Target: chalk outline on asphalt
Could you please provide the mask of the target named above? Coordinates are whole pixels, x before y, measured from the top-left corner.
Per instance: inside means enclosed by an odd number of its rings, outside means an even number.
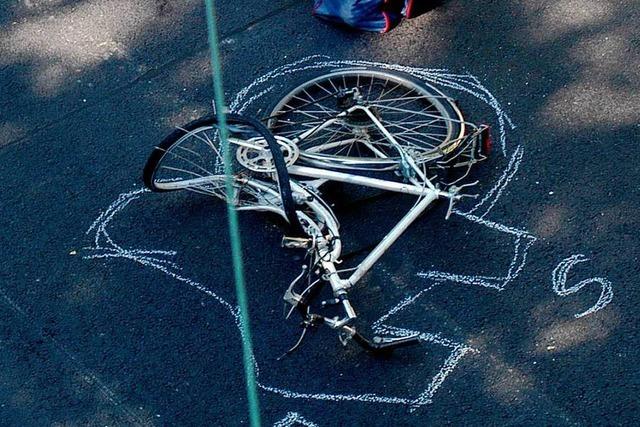
[[[324,61],[308,62],[319,57],[313,56],[276,69],[257,79],[238,93],[230,107],[231,111],[241,113],[252,103],[272,90],[274,85],[262,89],[259,85],[284,75],[313,69],[355,67],[374,67],[404,72],[433,83],[470,93],[493,107],[498,118],[501,145],[506,155],[506,135],[505,124],[515,128],[497,101],[479,82],[474,76],[452,74],[445,70],[432,70],[366,61]],[[173,278],[189,285],[212,297],[227,309],[240,330],[238,309],[201,284],[175,271],[179,267],[165,257],[175,255],[176,251],[156,250],[126,249],[115,243],[107,231],[110,221],[131,202],[147,192],[144,188],[120,194],[116,201],[94,221],[87,233],[95,232],[93,248],[86,248],[98,252],[85,256],[85,258],[126,258],[145,266],[156,268]],[[415,398],[381,396],[371,393],[355,395],[316,393],[300,393],[266,385],[258,381],[260,388],[291,398],[296,398],[338,401],[357,401],[377,403],[393,403],[409,405],[413,408],[430,403],[434,394],[464,355],[474,350],[469,347],[434,334],[422,332],[419,336],[426,342],[432,342],[452,349],[439,371],[425,389]],[[526,252],[517,265],[519,240],[523,236],[529,237],[527,233],[456,210],[456,214],[496,230],[517,235],[514,258],[506,277],[512,280],[523,267],[526,260]],[[403,301],[374,323],[375,331],[396,335],[402,335],[412,332],[408,329],[390,326],[382,323],[395,313],[411,304],[433,286],[422,290],[407,303]],[[439,272],[427,272],[420,275],[440,282],[445,280],[473,284],[488,283],[495,279],[480,277],[480,282],[473,276],[463,276]],[[490,200],[489,210],[494,205],[515,173],[511,173],[499,181],[489,194],[492,198],[485,198],[473,209],[477,209]],[[254,354],[252,357],[257,379],[259,370]],[[523,149],[516,149],[514,156],[522,157]],[[471,85],[472,89],[465,88],[464,83]],[[250,95],[257,88],[261,89],[256,94]],[[530,237],[527,248],[532,242]],[[502,280],[504,286],[508,280]]]
[[[474,206],[468,211],[454,210],[455,214],[473,222],[512,236],[514,248],[514,256],[505,275],[493,277],[485,276],[469,276],[437,271],[420,272],[418,276],[432,280],[432,285],[403,300],[374,323],[375,332],[396,335],[404,335],[415,332],[409,329],[394,327],[383,323],[396,313],[405,309],[436,284],[447,282],[481,286],[501,291],[520,274],[526,263],[528,249],[536,241],[536,237],[526,231],[514,228],[485,219],[517,172],[524,155],[523,145],[516,145],[507,167],[494,187]],[[404,72],[434,84],[465,92],[490,105],[496,113],[502,154],[507,157],[506,129],[515,127],[496,99],[480,82],[477,78],[469,74],[454,74],[442,69],[427,69],[366,61],[332,61],[323,56],[315,55],[280,67],[260,77],[240,91],[230,105],[230,112],[242,113],[251,104],[273,90],[274,86],[269,81],[285,75],[314,69],[354,67],[373,67]],[[126,258],[145,266],[156,268],[169,276],[194,288],[213,298],[228,310],[241,332],[238,309],[203,285],[181,274],[179,266],[167,258],[176,255],[176,251],[134,249],[124,248],[113,241],[107,230],[112,219],[134,200],[140,198],[147,190],[137,189],[120,195],[94,222],[87,231],[87,235],[94,231],[94,247],[84,248],[94,253],[83,256],[87,259],[104,258]],[[442,337],[438,334],[420,332],[421,340],[442,345],[453,349],[439,371],[424,390],[415,398],[388,397],[369,393],[363,394],[352,394],[300,393],[266,385],[260,382],[258,365],[254,354],[252,358],[258,384],[261,389],[290,398],[314,399],[332,401],[353,401],[410,405],[412,409],[431,403],[436,391],[465,355],[478,350]]]

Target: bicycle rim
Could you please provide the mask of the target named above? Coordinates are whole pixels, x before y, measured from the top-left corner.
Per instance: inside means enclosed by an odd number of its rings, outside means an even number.
[[[358,101],[367,106],[407,153],[411,154],[419,164],[439,159],[455,149],[465,130],[463,118],[458,108],[447,97],[434,87],[396,73],[366,69],[351,69],[331,72],[308,81],[298,86],[278,102],[271,112],[267,124],[273,133],[292,139],[342,112],[355,102],[343,94],[356,88],[362,98]],[[398,150],[365,114],[356,111],[321,130],[298,142],[301,160],[314,166],[350,169],[385,170],[397,168],[400,160]]]
[[[277,161],[264,153],[269,153],[268,138],[277,144],[266,128],[254,120],[229,115],[228,120],[229,144],[225,146],[221,143],[217,121],[214,116],[204,117],[177,129],[155,147],[145,166],[143,174],[145,185],[153,191],[164,192],[168,191],[185,190],[217,197],[234,205],[240,210],[259,210],[277,213],[289,220],[294,210],[289,181],[283,157]],[[225,189],[224,156],[225,148],[231,150],[234,191],[229,201]],[[264,165],[269,161],[272,163],[270,168]],[[251,150],[253,146],[257,146],[260,150]]]

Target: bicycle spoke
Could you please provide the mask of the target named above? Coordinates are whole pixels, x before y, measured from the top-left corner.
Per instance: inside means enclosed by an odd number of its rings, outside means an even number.
[[[369,88],[367,94],[367,99],[370,99],[371,93],[372,87],[373,89],[373,84],[374,80],[373,76],[371,76],[370,81]]]
[[[317,103],[313,104],[319,107],[326,113],[332,113],[337,114],[337,111],[332,109],[330,109],[324,106],[319,102],[315,102]],[[314,98],[310,95],[309,95],[307,91],[303,89],[303,92],[308,95],[312,100]]]
[[[178,145],[175,147],[179,149],[194,155],[194,156],[198,157],[202,159],[202,155],[196,152],[185,147],[183,147],[179,145]]]
[[[384,90],[384,89],[376,100],[379,100],[383,98],[383,96],[387,95],[392,92],[396,90],[397,88],[401,86],[401,83],[397,83],[393,88],[385,93]],[[388,82],[390,80],[387,80],[387,84]],[[386,84],[385,85],[386,87]]]
[[[335,95],[335,92],[332,92],[325,88],[321,85],[317,83],[315,83],[315,86],[319,87],[321,89],[329,94],[334,95]]]
[[[370,142],[378,146],[383,146],[388,148],[392,152],[397,153],[398,150],[396,146],[388,140],[386,136],[382,136],[381,138],[375,141]],[[410,141],[402,136],[394,135],[395,140],[401,139],[405,144],[410,146],[414,148],[424,149],[424,144],[420,144],[420,145]],[[430,145],[430,149],[434,147]],[[420,142],[422,141],[417,141]]]
[[[396,101],[395,100],[396,104],[389,104],[392,106],[397,108],[405,106],[414,103],[415,100],[411,99],[409,100],[405,100],[405,102]],[[426,111],[430,110],[435,113],[439,113],[437,109],[433,104],[429,103],[424,110]],[[382,105],[387,105],[386,102],[388,100],[377,100],[373,102],[370,104],[379,106]],[[419,107],[425,103],[416,103]]]
[[[396,124],[391,125],[399,128],[403,130],[403,132],[393,134],[394,136],[401,135],[407,135],[411,134],[415,135],[424,136],[432,139],[439,143],[443,142],[442,141],[442,135],[438,134],[434,134],[422,132],[416,132],[415,129],[418,129],[423,126],[417,126],[413,128],[407,128],[403,126]]]
[[[425,113],[426,109],[424,109],[420,111],[414,111],[388,106],[378,106],[378,108],[387,109],[391,110],[396,111],[413,114],[420,115],[427,117],[435,118],[443,120],[454,120],[452,119],[446,119],[441,116],[440,116],[433,114]]]
[[[283,120],[273,120],[269,125],[274,134],[294,138],[318,126],[327,126],[312,132],[308,137],[298,142],[303,159],[320,160],[330,166],[334,159],[343,167],[347,166],[361,169],[390,168],[394,161],[399,162],[399,149],[405,148],[415,151],[431,152],[456,138],[462,133],[461,118],[446,96],[427,84],[416,83],[388,71],[366,70],[335,71],[299,86],[285,97],[270,114]],[[350,110],[353,105],[368,108],[392,135],[395,143],[391,143],[371,119],[358,108]],[[327,120],[334,119],[330,124],[322,124],[323,117]],[[424,157],[424,161],[431,161],[435,157]],[[304,157],[305,151],[316,156]]]
[[[309,138],[307,138],[301,141],[301,146],[307,146],[314,141],[326,138],[327,129],[324,129],[325,132],[321,132]],[[341,131],[340,129],[336,129],[330,134],[331,136],[326,140],[326,144],[332,141],[335,137],[340,136],[346,136],[350,137],[353,135],[349,132]]]
[[[174,157],[184,161],[200,170],[204,172],[206,174],[203,176],[211,176],[215,175],[203,167],[190,160],[171,151],[161,150],[163,151],[167,154],[174,156]]]
[[[420,96],[410,97],[402,97],[386,99],[383,99],[372,101],[372,104],[376,104],[401,101],[406,101],[410,102],[415,100],[422,99],[428,100],[429,98],[424,95],[418,95]]]

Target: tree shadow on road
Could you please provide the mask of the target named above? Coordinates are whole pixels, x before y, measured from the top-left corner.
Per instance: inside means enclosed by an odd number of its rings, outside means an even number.
[[[413,321],[427,328],[436,326],[482,350],[477,360],[452,377],[450,392],[438,395],[437,405],[415,416],[417,420],[475,422],[493,404],[490,414],[513,420],[544,420],[545,404],[585,424],[626,407],[632,398],[626,386],[610,387],[631,372],[636,336],[630,333],[638,295],[628,284],[638,258],[638,195],[633,189],[638,180],[637,119],[635,100],[640,97],[637,12],[622,4],[590,1],[571,8],[572,2],[449,2],[403,24],[386,35],[350,33],[324,25],[309,15],[307,4],[296,5],[262,20],[266,13],[287,5],[263,1],[254,7],[240,9],[233,1],[221,4],[222,48],[228,99],[254,79],[280,65],[313,54],[326,54],[335,59],[363,59],[446,69],[476,75],[504,105],[518,127],[508,144],[522,144],[526,152],[518,177],[503,195],[489,219],[524,228],[539,237],[520,281],[504,291],[483,297],[476,291],[455,290],[448,294],[457,304],[445,304],[447,293],[420,306],[437,314],[414,313]],[[178,302],[165,307],[156,294],[157,279],[137,270],[131,285],[140,301],[108,295],[124,291],[117,282],[137,267],[99,263],[90,267],[68,254],[81,246],[89,223],[120,193],[139,185],[140,169],[150,149],[171,128],[210,110],[211,97],[204,16],[201,2],[166,3],[120,1],[107,4],[87,1],[56,2],[46,7],[7,7],[0,15],[0,82],[1,88],[0,155],[4,168],[0,244],[11,251],[0,272],[6,292],[40,325],[50,324],[59,341],[133,406],[147,402],[151,412],[165,410],[167,424],[182,422],[195,396],[183,373],[205,394],[208,381],[222,381],[208,364],[219,358],[199,359],[204,349],[215,353],[215,325],[204,307],[188,322],[181,317],[203,301],[180,291],[162,291]],[[614,302],[594,318],[575,321],[563,317],[590,304],[598,290],[585,290],[569,305],[551,291],[551,271],[565,256],[586,252],[593,262],[577,274],[606,276],[616,285]],[[438,227],[427,225],[410,235],[401,257],[393,256],[387,263],[403,273],[392,291],[380,286],[380,297],[362,292],[377,308],[392,305],[424,284],[413,274],[429,267],[429,252],[419,252],[413,238],[432,239],[431,251],[438,251]],[[543,353],[531,349],[537,341],[549,345],[549,334],[577,330],[596,331],[578,344]],[[170,335],[178,343],[181,335],[207,343],[198,349],[186,339],[177,346],[190,357],[169,356],[172,350],[161,347],[166,327],[156,325],[147,333],[149,316],[166,319],[175,329]],[[490,183],[498,181],[507,160],[498,156],[483,166],[480,176]],[[43,413],[56,408],[44,386],[31,387]],[[271,248],[255,261],[253,278],[274,267]],[[357,420],[367,419],[380,408],[363,405],[349,414]],[[204,424],[217,421],[215,407],[190,416]],[[189,221],[177,214],[162,218],[165,228],[183,225]],[[78,283],[92,283],[109,290],[90,297]],[[370,281],[375,285],[395,275],[380,270]],[[464,226],[452,227],[453,242],[463,241]],[[358,228],[361,219],[345,212],[345,224]],[[509,384],[528,388],[524,396],[506,389]],[[59,422],[69,421],[64,408],[57,406]],[[444,262],[456,255],[442,252],[432,256]],[[175,383],[161,381],[165,369],[176,378]],[[261,220],[245,217],[254,233]],[[110,359],[112,346],[122,350],[121,358]],[[83,309],[69,295],[85,295]],[[270,411],[283,405],[266,396]],[[518,369],[510,384],[503,370]],[[227,233],[222,218],[213,232]],[[340,410],[326,419],[340,423]],[[19,381],[7,386],[19,395]],[[139,386],[130,378],[149,379]],[[219,259],[229,255],[219,246]],[[263,110],[276,99],[264,100]],[[85,393],[77,400],[91,402]],[[28,351],[19,357],[35,357]]]

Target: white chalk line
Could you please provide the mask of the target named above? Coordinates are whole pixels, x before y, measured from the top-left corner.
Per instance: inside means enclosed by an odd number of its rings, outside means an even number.
[[[102,213],[98,217],[89,228],[86,233],[94,232],[93,247],[83,248],[89,253],[83,256],[84,259],[122,258],[131,260],[145,266],[152,267],[183,283],[188,285],[213,298],[225,307],[235,319],[238,314],[238,310],[211,290],[197,282],[183,276],[174,270],[181,269],[174,262],[159,258],[148,256],[153,255],[176,256],[176,251],[134,249],[130,248],[126,249],[115,243],[108,232],[108,228],[115,216],[126,208],[129,204],[149,191],[145,189],[137,189],[126,193],[123,193]]]
[[[380,327],[383,323],[387,321],[389,317],[401,311],[405,308],[411,304],[424,293],[430,291],[435,285],[434,283],[430,286],[420,291],[416,294],[412,296],[406,298],[400,302],[372,324],[372,327],[374,330]]]
[[[239,316],[238,307],[234,306],[202,284],[186,277],[175,270],[172,264],[167,264],[156,258],[145,256],[144,254],[176,255],[177,251],[163,251],[127,248],[116,243],[109,233],[109,227],[114,218],[135,200],[146,194],[150,193],[145,190],[134,190],[120,195],[98,218],[90,227],[88,232],[93,231],[95,234],[93,240],[96,246],[85,248],[87,254],[82,257],[88,259],[121,258],[133,261],[143,266],[153,268],[182,283],[212,298],[223,306],[232,317],[242,339],[241,317]],[[251,355],[259,389],[293,399],[307,399],[340,402],[354,401],[368,403],[402,404],[413,408],[430,403],[435,392],[464,355],[472,349],[436,334],[423,332],[419,334],[422,341],[440,345],[451,349],[451,353],[427,387],[418,397],[407,397],[387,396],[374,393],[351,394],[321,393],[310,393],[298,392],[266,384],[260,380],[260,370],[254,354]],[[404,300],[375,322],[373,326],[376,333],[384,333],[397,336],[406,335],[414,332],[407,329],[399,328],[382,324],[388,319],[408,306],[433,287],[421,290],[417,295]]]
[[[284,418],[280,420],[273,424],[273,427],[289,427],[299,425],[306,427],[319,427],[317,424],[307,420],[298,413],[296,412],[288,412]]]
[[[506,275],[499,277],[476,275],[464,275],[438,271],[431,271],[421,272],[417,274],[420,277],[435,280],[444,280],[456,283],[468,285],[475,285],[495,289],[499,291],[504,290],[509,283],[516,279],[525,266],[529,249],[538,238],[525,231],[510,227],[484,219],[475,215],[454,210],[454,213],[466,219],[502,233],[513,236],[513,256],[510,262]]]
[[[330,60],[310,62],[321,57],[314,55],[280,67],[260,77],[239,92],[230,108],[233,111],[243,112],[256,100],[273,89],[273,84],[246,100],[242,99],[253,89],[285,75],[314,69],[343,67],[372,67],[403,72],[425,81],[467,93],[490,105],[494,110],[497,116],[502,153],[506,156],[506,124],[513,130],[514,125],[497,100],[479,81],[475,76],[454,74],[442,69],[429,69],[366,61],[334,61]],[[526,232],[510,228],[484,219],[495,204],[507,185],[516,173],[523,156],[524,150],[522,146],[517,146],[505,175],[476,208],[491,200],[489,206],[480,217],[455,212],[467,219],[508,234],[514,234],[516,238],[514,256],[506,276],[502,278],[490,278],[454,275],[440,272],[434,275],[434,279],[454,279],[487,286],[502,290],[507,283],[515,278],[524,266],[528,249],[536,239]],[[454,369],[460,359],[471,349],[461,344],[442,339],[439,335],[421,333],[420,338],[424,341],[452,347],[452,353],[427,389],[419,398],[414,400],[412,404],[417,405],[429,403],[433,395],[449,373]],[[390,327],[383,324],[390,316],[406,307],[432,287],[419,292],[416,296],[403,301],[373,325],[377,333],[407,334],[411,331]],[[327,395],[290,394],[289,397],[325,399],[330,400],[334,398]],[[387,401],[373,395],[365,396],[347,396],[346,400],[372,399],[378,401]],[[526,239],[524,249],[520,252],[522,238]]]
[[[432,397],[447,377],[455,368],[459,361],[467,352],[475,350],[462,344],[443,337],[439,334],[412,331],[408,329],[400,328],[384,324],[389,318],[403,310],[414,302],[418,298],[433,288],[436,284],[422,290],[412,297],[407,297],[372,324],[372,330],[378,334],[386,334],[396,336],[418,335],[421,341],[440,345],[452,349],[450,354],[427,386],[427,388],[416,397],[383,396],[375,393],[355,394],[304,393],[300,393],[280,388],[260,385],[263,389],[277,393],[289,398],[298,399],[308,399],[332,401],[336,402],[355,401],[370,403],[401,404],[410,406],[412,411],[421,406],[432,403]]]
[[[522,145],[518,145],[512,155],[508,165],[494,187],[472,208],[465,213],[472,214],[483,206],[488,202],[490,202],[479,217],[481,219],[485,217],[493,208],[507,186],[515,176],[517,172],[524,155],[524,149]]]
[[[445,70],[426,69],[366,61],[319,61],[309,64],[308,62],[321,57],[316,55],[278,68],[257,79],[238,93],[230,107],[231,111],[242,112],[258,99],[273,90],[274,86],[270,85],[247,98],[248,94],[253,90],[275,78],[288,74],[314,69],[337,67],[371,66],[404,72],[426,81],[468,93],[491,106],[495,111],[499,125],[500,139],[503,154],[506,155],[506,126],[515,127],[496,99],[474,76],[449,73]],[[95,231],[94,250],[102,252],[87,255],[86,258],[113,258],[118,257],[130,259],[144,266],[155,268],[173,278],[188,285],[213,298],[224,306],[231,315],[240,331],[237,307],[233,306],[206,287],[173,271],[179,267],[169,260],[158,258],[158,256],[174,256],[176,251],[166,251],[131,249],[124,249],[113,241],[107,231],[107,227],[112,218],[121,211],[132,201],[138,198],[146,190],[135,190],[128,193],[124,193],[103,213],[94,222],[87,232]],[[378,395],[370,393],[354,394],[300,393],[266,385],[258,380],[258,386],[264,390],[279,394],[285,397],[337,401],[355,401],[373,403],[388,403],[408,405],[414,407],[430,403],[435,392],[465,354],[474,350],[462,344],[443,338],[438,334],[420,333],[420,338],[425,341],[450,347],[452,351],[426,389],[416,398],[411,399]],[[506,278],[479,278],[494,288],[500,285],[493,282],[503,279],[507,281],[517,275],[522,268],[526,255],[526,251],[535,238],[526,232],[488,221],[483,218],[491,209],[515,172],[507,174],[480,204],[492,202],[482,216],[474,216],[469,213],[455,212],[467,219],[506,233],[527,239],[520,264],[516,254]],[[392,327],[378,322],[378,331],[398,335],[413,333],[407,329]],[[444,276],[448,273],[443,273],[435,279],[449,280],[453,277],[459,280],[469,280],[475,276]],[[516,171],[524,151],[518,146],[513,156]],[[257,378],[259,373],[255,355],[252,355]],[[417,297],[407,302],[403,301],[408,307]],[[389,318],[393,313],[387,313],[385,319]],[[516,253],[519,246],[516,242]]]
[[[323,55],[311,55],[294,62],[281,66],[259,77],[240,91],[230,105],[230,110],[236,112],[243,112],[251,104],[274,88],[273,84],[245,100],[251,90],[256,90],[261,86],[286,75],[315,69],[365,67],[371,67],[402,72],[427,82],[465,92],[479,99],[493,108],[500,126],[499,136],[503,153],[506,156],[506,136],[505,123],[513,130],[515,126],[498,101],[485,86],[481,84],[478,78],[470,74],[454,74],[445,69],[431,69],[398,65],[364,60],[331,60],[329,56]],[[479,218],[484,218],[494,206],[508,184],[515,175],[524,155],[524,148],[518,144],[503,175],[498,182],[480,202],[467,213],[472,213],[486,203],[491,202],[488,207]],[[318,61],[321,58],[325,60]]]
[[[531,234],[527,231],[508,226],[481,218],[475,215],[459,211],[454,208],[453,213],[471,221],[485,226],[492,229],[496,230],[500,232],[512,235],[519,237],[524,237],[536,240],[537,238]]]
[[[241,339],[245,340],[240,325],[241,320],[238,307],[231,304],[205,286],[176,272],[168,265],[162,263],[157,259],[139,255],[149,253],[158,253],[175,255],[177,251],[155,251],[125,248],[115,243],[109,234],[109,225],[116,215],[121,212],[133,201],[150,192],[143,189],[138,189],[120,195],[93,223],[87,232],[95,232],[93,240],[96,246],[84,248],[89,254],[83,255],[84,259],[120,258],[131,260],[143,266],[153,268],[180,282],[184,283],[220,303],[232,317],[241,335]],[[303,393],[301,393],[268,385],[259,380],[260,370],[254,354],[251,354],[258,385],[263,390],[278,394],[288,398],[309,399],[335,401],[355,401],[373,403],[386,403],[410,405],[414,399],[383,396],[372,393],[358,394]]]
[[[500,104],[487,88],[475,76],[468,74],[455,74],[443,69],[430,69],[359,60],[330,60],[328,56],[312,55],[292,63],[281,66],[258,78],[239,92],[229,108],[233,111],[242,112],[257,99],[274,88],[274,84],[244,102],[244,97],[253,89],[285,75],[314,69],[356,67],[371,67],[402,72],[431,83],[468,93],[489,105],[494,109],[499,125],[500,142],[503,154],[506,155],[506,134],[505,123],[513,130],[515,126]],[[517,172],[524,155],[523,145],[518,145],[513,153],[506,169],[497,183],[485,196],[482,200],[466,213],[454,211],[466,218],[503,232],[527,235],[527,241],[521,255],[518,250],[521,242],[516,239],[514,260],[507,276],[502,278],[486,278],[478,276],[464,276],[441,272],[420,273],[422,276],[434,279],[445,279],[460,283],[475,284],[500,290],[504,288],[508,282],[514,279],[525,265],[527,251],[536,238],[523,231],[516,231],[500,224],[484,221],[484,217],[492,210],[505,189]],[[489,203],[480,216],[470,214]],[[315,61],[323,57],[324,61]],[[519,258],[521,263],[515,264]]]
[[[594,313],[602,309],[612,301],[613,297],[613,285],[608,279],[601,277],[595,277],[583,280],[572,286],[567,287],[567,276],[569,271],[574,265],[588,261],[590,260],[582,254],[575,254],[561,261],[552,273],[552,279],[553,289],[556,294],[564,297],[576,293],[590,283],[598,283],[601,287],[601,293],[595,305],[583,312],[574,315],[575,318],[580,318]]]
[[[415,399],[407,398],[383,396],[374,393],[354,394],[342,394],[320,393],[301,393],[277,387],[267,386],[258,381],[258,386],[262,389],[282,396],[286,398],[296,399],[316,400],[338,402],[351,402],[372,403],[399,404],[407,406],[412,405]]]
[[[398,336],[407,336],[418,335],[421,341],[440,345],[451,349],[450,353],[436,374],[429,383],[424,391],[420,393],[418,397],[413,400],[410,405],[411,407],[410,411],[414,411],[419,407],[433,402],[432,398],[448,376],[456,367],[464,355],[470,352],[477,353],[478,351],[470,347],[443,337],[439,334],[435,334],[415,331],[403,328],[396,327],[385,324],[390,317],[404,310],[411,305],[420,297],[431,290],[442,282],[436,281],[430,286],[411,296],[404,299],[373,323],[372,328],[377,334],[388,334]]]
[[[484,219],[495,206],[507,187],[517,174],[524,155],[524,146],[517,145],[506,168],[497,182],[476,205],[466,212],[454,210],[455,213],[469,220],[514,237],[514,253],[506,275],[502,277],[472,276],[433,271],[418,274],[423,277],[439,281],[445,280],[464,284],[477,285],[502,291],[512,281],[517,278],[526,265],[529,248],[538,240],[535,236],[524,230],[517,229]],[[493,108],[498,121],[500,145],[503,155],[507,156],[506,141],[506,126],[515,129],[514,124],[493,95],[476,77],[469,74],[454,74],[442,69],[428,69],[367,61],[334,61],[328,60],[311,62],[321,57],[315,55],[281,67],[261,77],[246,88],[247,92],[254,86],[284,75],[306,70],[335,67],[373,67],[404,72],[428,82],[470,94]],[[598,277],[584,280],[570,288],[560,291],[573,293],[590,283],[596,282],[602,285],[601,296],[594,307],[575,316],[579,317],[595,312],[609,303],[613,296],[612,287],[608,279]],[[457,352],[453,352],[445,366],[455,366],[460,358],[469,350],[460,346]],[[403,301],[393,309],[400,310],[411,304],[424,292],[432,288],[430,287]],[[239,107],[243,112],[249,104],[273,89],[272,85]],[[381,331],[383,327],[388,334],[394,330],[382,324],[381,319],[377,326]],[[236,97],[235,107],[240,105],[242,95]],[[425,399],[429,400],[433,393],[425,392]],[[409,330],[396,330],[397,333],[405,333]],[[387,313],[387,319],[392,313]]]
[[[359,67],[371,67],[402,72],[429,83],[464,92],[475,97],[490,106],[495,112],[499,128],[499,137],[502,154],[506,156],[507,152],[506,143],[506,125],[514,130],[515,126],[501,105],[486,87],[480,83],[479,79],[469,74],[456,74],[443,69],[430,69],[362,60],[331,60],[327,55],[312,55],[295,62],[281,66],[259,77],[239,92],[230,105],[230,111],[239,113],[245,111],[249,105],[273,89],[273,85],[261,90],[257,94],[245,99],[250,92],[271,81],[286,75],[316,69]]]
[[[468,353],[477,351],[467,346],[461,345],[453,349],[449,356],[444,362],[436,376],[431,382],[428,387],[412,404],[410,411],[414,411],[419,407],[431,403],[434,395],[447,377],[456,367],[462,358]]]

